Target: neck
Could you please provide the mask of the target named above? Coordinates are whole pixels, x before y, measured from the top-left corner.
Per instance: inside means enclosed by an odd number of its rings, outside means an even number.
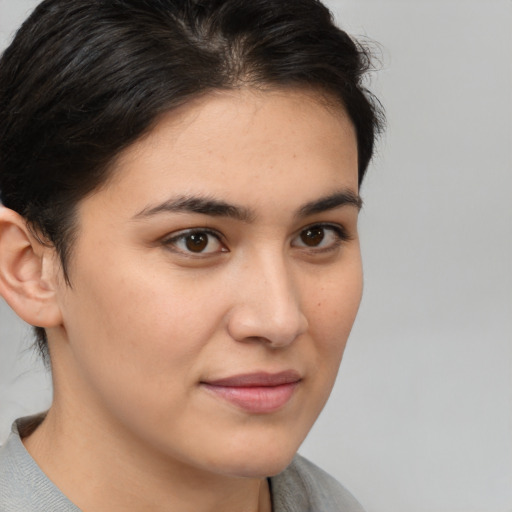
[[[42,424],[23,441],[28,451],[52,482],[77,506],[85,512],[100,510],[131,512],[147,511],[212,512],[221,510],[225,512],[271,512],[271,498],[267,480],[263,478],[241,478],[198,469],[148,448],[116,426],[94,421],[84,415],[76,405],[67,404],[66,408],[60,408],[57,400],[51,408]]]

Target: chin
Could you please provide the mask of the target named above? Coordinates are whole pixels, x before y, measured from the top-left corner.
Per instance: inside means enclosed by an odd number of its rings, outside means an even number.
[[[217,468],[222,472],[234,476],[245,478],[264,478],[273,476],[282,472],[292,461],[297,452],[298,446],[276,446],[276,443],[268,443],[264,448],[255,444],[252,448],[248,446],[243,449],[238,450],[234,449],[229,452],[230,459],[218,465],[225,468]]]
[[[263,478],[277,475],[289,466],[310,429],[316,416],[310,415],[301,418],[300,412],[292,415],[292,420],[286,415],[284,419],[277,417],[254,417],[233,428],[229,425],[219,426],[216,436],[207,438],[203,437],[201,445],[196,447],[195,453],[196,461],[200,460],[216,472],[227,475],[249,478]]]

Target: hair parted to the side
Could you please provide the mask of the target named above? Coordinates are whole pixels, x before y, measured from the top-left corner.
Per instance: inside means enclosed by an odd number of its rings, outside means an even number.
[[[149,130],[160,116],[193,98],[210,91],[243,87],[311,87],[338,100],[354,124],[357,136],[360,184],[373,153],[375,138],[382,124],[383,115],[378,103],[364,86],[364,77],[371,64],[369,53],[358,43],[334,25],[329,10],[318,0],[44,0],[19,30],[0,60],[0,198],[3,204],[21,214],[40,239],[54,246],[60,257],[64,274],[70,285],[67,268],[76,228],[76,203],[108,180],[110,164],[119,153]],[[36,327],[37,343],[48,363],[47,341],[44,329]]]

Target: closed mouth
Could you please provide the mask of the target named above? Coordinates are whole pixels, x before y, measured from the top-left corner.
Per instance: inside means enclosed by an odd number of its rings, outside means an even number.
[[[232,376],[208,381],[201,383],[204,388],[213,394],[250,413],[261,414],[274,412],[282,408],[289,402],[302,379],[299,373],[293,370],[288,370],[283,372],[273,373],[259,372]]]

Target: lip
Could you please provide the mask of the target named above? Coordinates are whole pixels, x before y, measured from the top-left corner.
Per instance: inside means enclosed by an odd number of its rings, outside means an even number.
[[[201,383],[205,389],[215,395],[248,412],[258,414],[266,414],[274,412],[282,408],[289,402],[301,380],[300,374],[292,369],[283,372],[275,373],[259,372],[255,373],[238,375],[207,381]]]

